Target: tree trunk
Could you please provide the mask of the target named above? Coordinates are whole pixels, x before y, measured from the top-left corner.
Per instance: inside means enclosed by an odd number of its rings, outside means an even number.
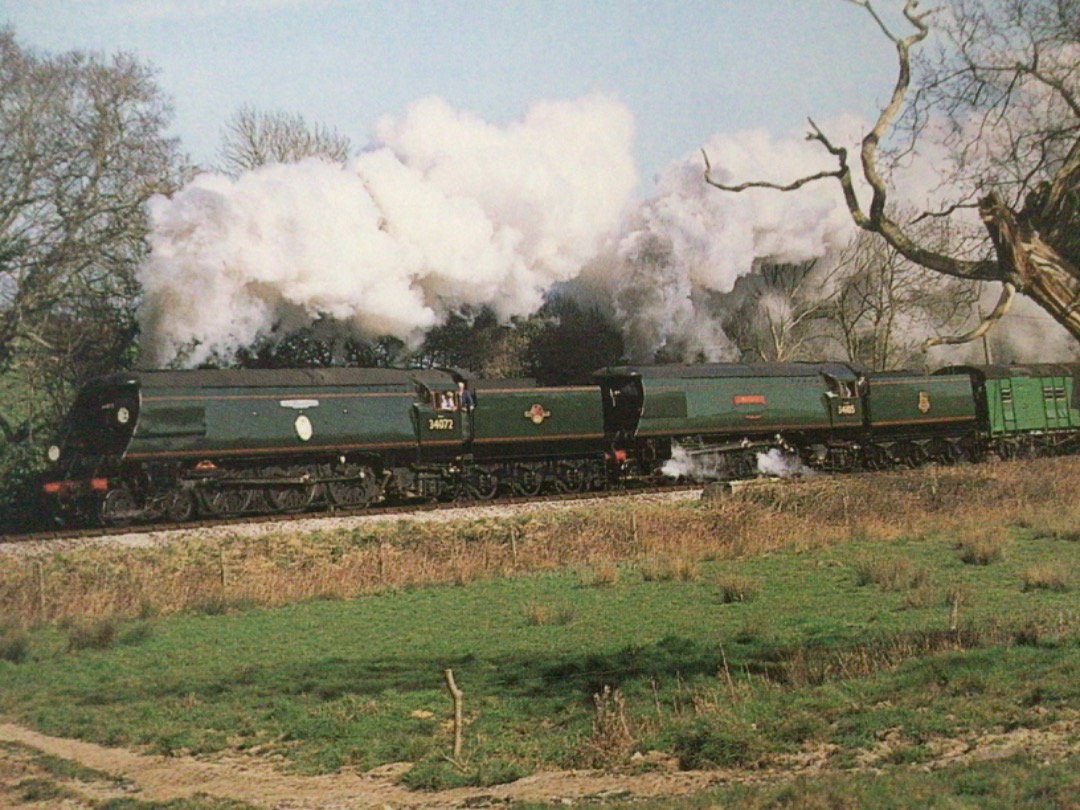
[[[1080,270],[1041,238],[1031,223],[1040,213],[1028,206],[1018,214],[1006,205],[998,193],[994,192],[980,201],[980,214],[996,250],[1002,281],[1010,282],[1047,312],[1075,338],[1080,340]]]

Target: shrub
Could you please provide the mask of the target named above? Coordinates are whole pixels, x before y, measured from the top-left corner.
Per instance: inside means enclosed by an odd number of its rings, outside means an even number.
[[[720,577],[716,583],[719,590],[721,601],[726,604],[747,602],[754,598],[759,589],[759,584],[755,581],[745,577],[734,575],[726,575]]]
[[[37,488],[38,476],[44,468],[44,455],[41,450],[27,443],[15,444],[0,444],[0,531],[16,533],[41,528],[44,511],[40,507]]]
[[[1023,574],[1023,591],[1029,591],[1041,589],[1062,592],[1068,589],[1067,575],[1059,567],[1052,564],[1047,563],[1034,565],[1025,570]]]
[[[961,553],[961,560],[965,563],[971,565],[987,565],[1003,559],[1005,547],[1008,539],[1007,528],[1000,526],[989,528],[977,527],[964,533],[958,540],[958,547]]]
[[[888,558],[875,555],[859,555],[853,563],[857,582],[859,586],[873,584],[885,591],[896,591],[908,589],[916,589],[924,587],[929,582],[929,570],[924,566],[918,566],[906,558]]]
[[[29,653],[29,636],[23,631],[9,631],[0,634],[0,659],[8,662],[17,664],[25,661]]]
[[[116,620],[110,619],[103,619],[94,621],[73,621],[67,626],[68,641],[67,652],[76,652],[89,649],[96,650],[106,650],[116,641],[118,633]]]

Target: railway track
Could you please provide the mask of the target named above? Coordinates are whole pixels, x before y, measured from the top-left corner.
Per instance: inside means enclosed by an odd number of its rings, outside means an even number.
[[[334,519],[360,517],[405,517],[419,513],[458,509],[507,507],[526,504],[559,503],[700,490],[703,484],[674,483],[669,485],[610,489],[567,493],[547,493],[535,496],[518,496],[478,500],[402,502],[379,506],[348,509],[338,508],[267,513],[223,518],[193,520],[176,523],[135,523],[118,526],[46,530],[16,534],[0,535],[0,545],[57,540],[74,540],[118,536],[136,533],[153,533],[294,522],[304,520]]]

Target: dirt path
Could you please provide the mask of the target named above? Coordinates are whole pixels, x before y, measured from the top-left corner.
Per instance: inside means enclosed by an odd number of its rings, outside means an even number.
[[[686,796],[726,783],[782,782],[828,770],[833,747],[825,745],[756,771],[677,771],[671,761],[659,755],[652,763],[656,770],[642,774],[610,774],[597,771],[568,771],[541,773],[504,785],[426,793],[412,792],[398,785],[396,779],[408,765],[389,765],[364,774],[346,772],[317,776],[300,776],[279,772],[271,764],[250,757],[228,756],[209,759],[153,756],[69,739],[48,736],[14,724],[0,722],[0,808],[55,808],[59,803],[57,795],[27,798],[27,784],[39,781],[57,783],[62,789],[63,807],[79,810],[103,799],[126,796],[146,801],[166,801],[202,795],[240,801],[265,810],[450,810],[454,808],[495,807],[512,802],[547,802],[571,804],[583,799]],[[1080,756],[1080,712],[1064,711],[1060,720],[1041,729],[1019,729],[967,739],[941,738],[930,743],[934,756],[914,768],[935,769],[1027,753],[1037,761],[1052,762]],[[898,730],[887,733],[861,758],[860,769],[882,768],[904,744]],[[97,775],[52,773],[42,754],[95,771]]]
[[[17,784],[33,776],[34,751],[81,765],[112,777],[95,782],[81,781],[66,784],[69,789],[87,800],[129,795],[144,800],[166,801],[203,794],[217,798],[240,800],[259,807],[294,810],[435,809],[497,805],[511,801],[555,801],[616,796],[669,796],[690,794],[724,781],[722,773],[669,771],[638,776],[610,775],[597,772],[558,772],[538,774],[507,785],[443,791],[436,794],[412,792],[394,783],[400,769],[390,765],[366,774],[344,773],[316,776],[286,775],[256,760],[233,757],[202,760],[186,757],[151,756],[74,740],[52,737],[12,724],[0,724],[0,783],[0,807],[29,807],[30,803],[18,804]]]

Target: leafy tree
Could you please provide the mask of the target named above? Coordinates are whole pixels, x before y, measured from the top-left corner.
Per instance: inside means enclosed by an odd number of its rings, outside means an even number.
[[[525,376],[528,372],[527,351],[536,323],[528,319],[515,321],[509,324],[501,323],[493,310],[486,306],[474,311],[470,310],[452,314],[445,323],[429,331],[422,346],[412,359],[417,365],[455,368],[471,371],[489,379],[501,379]]]
[[[734,184],[714,178],[706,155],[705,181],[718,188],[735,192],[756,186],[791,191],[813,181],[834,180],[840,185],[852,220],[863,230],[881,236],[899,255],[928,270],[962,279],[998,282],[1003,286],[1000,304],[978,328],[963,336],[941,339],[935,343],[959,343],[979,337],[1006,312],[1017,291],[1029,296],[1074,336],[1080,338],[1080,145],[1080,5],[1073,0],[955,0],[945,7],[920,12],[918,0],[905,0],[901,14],[911,33],[898,36],[871,0],[847,0],[864,10],[896,50],[899,71],[890,99],[861,143],[859,162],[872,196],[865,207],[846,148],[834,143],[811,119],[809,139],[819,143],[836,159],[836,167],[783,185],[756,181]],[[976,206],[986,234],[981,248],[971,253],[959,245],[945,250],[924,244],[889,203],[885,142],[899,132],[909,140],[898,147],[905,157],[917,155],[919,142],[942,131],[955,159],[954,204],[932,216],[947,217]],[[939,49],[926,55],[919,52],[933,25],[937,26]]]
[[[110,57],[74,51],[57,55],[40,54],[20,46],[11,29],[0,29],[0,372],[33,375],[45,382],[38,388],[56,413],[66,407],[72,388],[86,377],[125,363],[137,331],[134,308],[138,292],[134,271],[146,249],[147,221],[143,205],[149,196],[174,189],[182,167],[177,142],[164,134],[171,115],[169,103],[155,84],[152,70],[125,53]]]
[[[584,384],[590,382],[592,373],[605,366],[618,363],[624,354],[623,336],[618,327],[597,308],[587,308],[570,298],[557,296],[550,299],[538,313],[537,332],[530,342],[527,353],[529,373],[544,384],[555,385]]]
[[[139,293],[134,271],[146,250],[147,221],[143,205],[151,195],[175,189],[183,169],[177,141],[164,134],[171,115],[170,105],[155,83],[153,71],[128,54],[105,56],[74,51],[56,55],[39,53],[21,46],[10,28],[0,28],[0,373],[2,441],[0,447],[0,514],[10,527],[28,525],[34,513],[35,474],[42,462],[41,441],[68,406],[73,392],[87,377],[127,365],[133,358],[133,345],[137,332],[135,305]]]
[[[221,161],[223,171],[234,176],[267,164],[297,162],[309,157],[321,157],[332,162],[344,163],[349,157],[352,150],[350,139],[321,124],[309,125],[301,115],[281,112],[260,112],[249,106],[243,106],[234,113],[222,129]]]

